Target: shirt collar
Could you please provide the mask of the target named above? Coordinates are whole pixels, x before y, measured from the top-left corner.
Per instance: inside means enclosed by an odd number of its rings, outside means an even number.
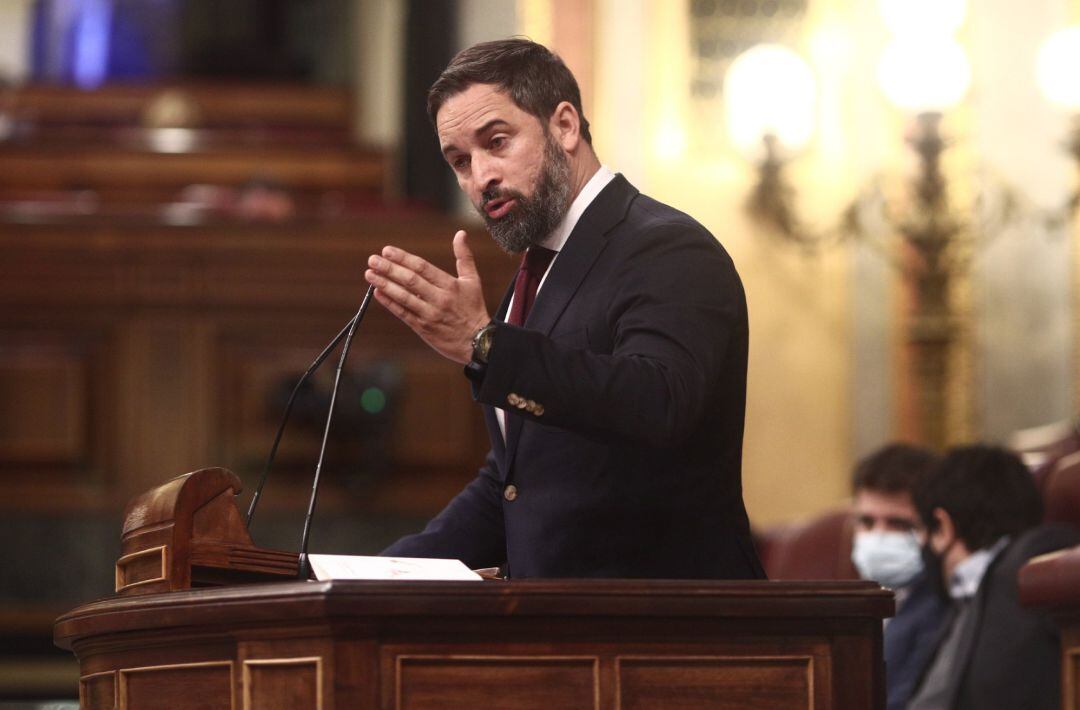
[[[601,166],[593,175],[582,188],[571,204],[565,216],[549,237],[540,243],[539,245],[557,252],[561,251],[583,213],[607,184],[615,178],[615,173],[605,166]]]
[[[973,597],[976,593],[990,564],[1009,542],[1009,536],[1004,536],[995,542],[992,546],[978,550],[957,565],[949,581],[949,594],[954,599],[961,599]]]

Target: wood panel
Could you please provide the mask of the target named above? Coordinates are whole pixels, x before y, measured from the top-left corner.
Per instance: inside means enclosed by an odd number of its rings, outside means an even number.
[[[119,674],[119,710],[232,710],[235,706],[233,695],[234,665],[231,661],[205,662],[148,666],[120,669]]]
[[[804,656],[758,657],[746,656],[691,657],[618,657],[618,707],[628,710],[754,710],[761,708],[810,709],[815,707],[813,688],[814,667],[812,657]]]
[[[43,150],[36,147],[0,147],[0,195],[6,189],[31,190],[93,190],[105,196],[135,188],[142,191],[158,190],[164,199],[188,185],[203,184],[239,186],[256,179],[271,180],[289,189],[355,189],[380,194],[386,179],[386,160],[382,154],[353,148],[311,148],[297,149],[257,147],[249,149],[233,146],[204,151],[190,151],[184,148],[139,151],[106,147],[83,147]]]
[[[233,469],[249,482],[261,468],[284,402],[280,394],[354,313],[366,287],[362,275],[367,256],[388,244],[399,244],[445,268],[453,269],[450,239],[460,221],[426,215],[379,215],[362,222],[305,222],[270,226],[227,224],[183,228],[144,220],[119,223],[92,219],[56,224],[6,224],[0,236],[0,411],[0,472],[5,486],[0,508],[55,510],[77,508],[117,511],[131,496],[181,472],[218,464]],[[460,368],[431,352],[410,330],[374,303],[356,339],[348,370],[358,374],[373,363],[388,362],[400,372],[401,382],[388,433],[377,442],[388,451],[389,471],[402,474],[379,480],[330,480],[323,508],[355,509],[356,500],[343,489],[358,482],[366,488],[364,499],[375,510],[420,516],[436,512],[474,473],[488,446],[482,420]],[[301,507],[320,437],[298,423],[289,428],[276,481],[286,488],[266,498],[269,507]],[[473,241],[491,309],[495,308],[515,266],[480,231]],[[340,429],[329,454],[356,471],[373,458],[358,430]]]
[[[400,377],[399,386],[388,391],[387,414],[392,419],[387,451],[401,467],[450,469],[469,465],[474,457],[475,406],[466,383],[459,378],[459,368],[425,351],[404,352],[381,346],[363,328],[349,357],[350,371],[356,379],[346,382],[342,394],[352,397],[367,384],[373,368],[388,368]],[[287,396],[300,375],[311,365],[315,352],[312,345],[331,339],[337,323],[317,329],[284,320],[272,331],[219,331],[219,340],[215,345],[218,377],[221,382],[221,420],[217,430],[224,458],[258,467],[266,456],[267,443],[274,436]],[[300,407],[295,411],[277,456],[278,469],[309,472],[310,453],[321,441],[324,411]],[[368,418],[353,405],[339,411],[337,428],[332,430],[332,456],[344,455],[355,463],[374,455],[363,445],[376,443],[357,428],[384,426],[374,414]],[[327,400],[333,381],[332,367],[336,359],[313,378],[307,402]]]
[[[254,710],[276,706],[297,709],[322,710],[324,678],[322,658],[318,657],[300,658],[279,658],[248,660],[243,661],[243,710]]]
[[[234,125],[244,126],[291,125],[334,127],[349,125],[352,101],[347,90],[296,85],[223,85],[185,83],[172,85],[111,85],[88,91],[50,85],[25,85],[11,94],[12,110],[22,120],[42,124],[141,124],[148,110],[163,101],[190,103],[195,111],[195,125],[209,126]]]
[[[440,656],[417,656],[401,655],[396,658],[393,693],[382,705],[387,710],[440,710],[447,707],[486,708],[493,710],[548,710],[553,707],[568,710],[594,710],[599,707],[598,657],[576,657]],[[529,688],[529,693],[520,692],[520,688]]]
[[[54,634],[58,644],[76,650],[85,674],[126,668],[138,657],[147,665],[222,664],[224,658],[249,667],[236,682],[265,701],[249,703],[266,709],[311,707],[317,673],[322,672],[324,708],[664,708],[802,708],[854,710],[885,708],[880,618],[892,612],[892,593],[865,581],[828,583],[587,580],[529,580],[485,583],[296,582],[180,592],[92,602],[60,618]]]
[[[116,682],[117,675],[115,671],[91,674],[80,679],[79,693],[80,707],[84,710],[113,710],[116,706]]]
[[[89,403],[87,363],[77,356],[63,353],[40,353],[24,346],[13,352],[9,349],[0,350],[0,459],[8,462],[76,464],[87,446],[89,437],[87,412]]]
[[[88,323],[73,324],[69,327],[50,327],[46,324],[21,323],[0,324],[0,472],[9,477],[20,471],[32,470],[54,482],[70,481],[77,476],[84,479],[88,470],[96,472],[93,478],[101,479],[106,461],[104,439],[110,426],[99,418],[105,406],[103,399],[109,379],[106,363],[110,354],[111,339],[104,326],[99,329]]]

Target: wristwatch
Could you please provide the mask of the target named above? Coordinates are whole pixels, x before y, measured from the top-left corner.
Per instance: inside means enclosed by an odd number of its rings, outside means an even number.
[[[488,362],[489,355],[493,339],[496,323],[492,321],[477,331],[472,338],[472,357],[473,361],[484,364]]]

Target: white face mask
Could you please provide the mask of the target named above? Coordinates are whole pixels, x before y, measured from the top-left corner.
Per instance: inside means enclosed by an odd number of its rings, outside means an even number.
[[[855,535],[852,553],[852,561],[862,578],[876,581],[882,585],[891,588],[899,588],[911,582],[923,569],[920,545],[912,532],[860,532]]]

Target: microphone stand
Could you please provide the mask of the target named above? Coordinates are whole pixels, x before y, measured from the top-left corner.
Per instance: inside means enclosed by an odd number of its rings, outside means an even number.
[[[261,476],[249,506],[246,519],[246,528],[250,530],[253,521],[253,517],[263,489],[276,456],[276,453],[295,400],[300,388],[307,380],[321,365],[340,341],[345,338],[356,321],[355,315],[333,339],[319,355],[305,373],[300,377],[292,391],[286,405],[285,410]]]
[[[310,578],[310,565],[308,557],[308,547],[310,530],[317,498],[322,468],[343,367],[349,351],[354,334],[366,311],[373,295],[374,286],[369,286],[357,313],[348,327],[335,375],[335,379],[331,395],[325,427],[313,482],[312,491],[304,524],[299,555],[298,578],[305,580]]]

